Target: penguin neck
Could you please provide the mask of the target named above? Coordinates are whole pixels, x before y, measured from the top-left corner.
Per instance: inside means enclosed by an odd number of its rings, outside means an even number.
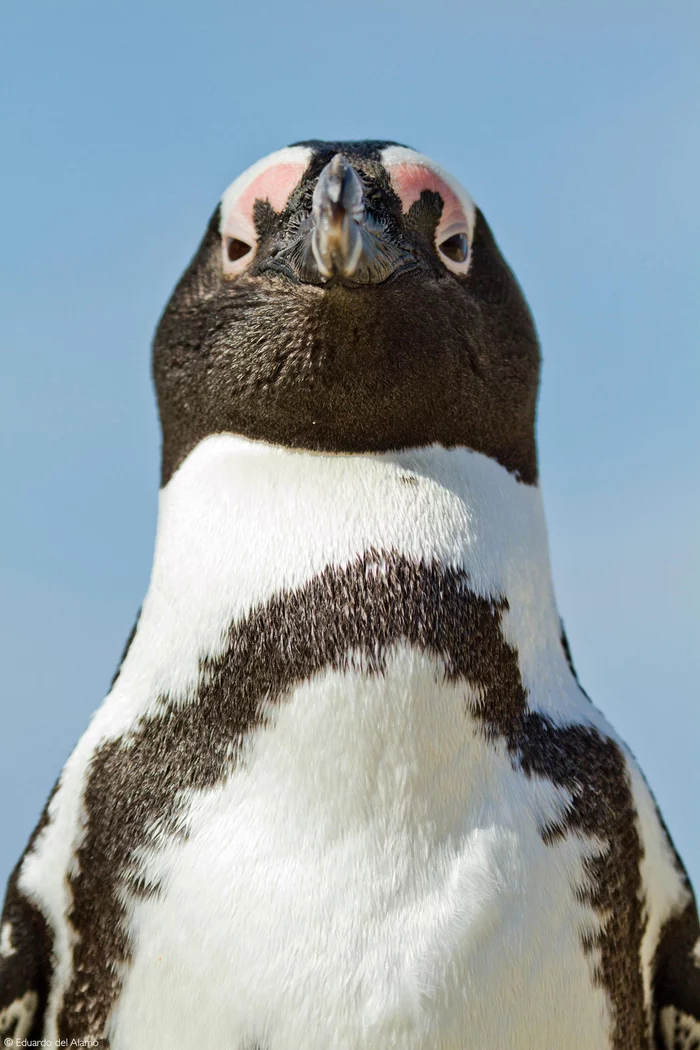
[[[133,649],[156,643],[160,659],[154,688],[187,695],[195,685],[201,659],[216,656],[226,642],[230,627],[269,600],[303,586],[331,566],[346,567],[369,552],[398,554],[419,563],[449,565],[465,572],[474,593],[506,603],[502,626],[506,638],[517,646],[524,680],[534,680],[545,662],[562,665],[561,629],[552,589],[543,509],[538,487],[522,483],[492,459],[467,449],[435,446],[398,452],[362,455],[329,455],[290,450],[221,433],[205,439],[193,450],[161,492],[157,541],[151,582]]]

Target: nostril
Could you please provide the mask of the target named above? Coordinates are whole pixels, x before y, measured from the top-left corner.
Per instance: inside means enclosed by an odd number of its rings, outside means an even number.
[[[251,251],[251,245],[237,238],[228,238],[227,245],[227,256],[229,261],[233,262],[242,258]]]

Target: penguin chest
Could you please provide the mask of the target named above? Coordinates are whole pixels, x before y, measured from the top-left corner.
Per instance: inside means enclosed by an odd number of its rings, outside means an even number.
[[[605,994],[594,983],[595,954],[584,952],[583,940],[599,931],[598,919],[576,892],[585,882],[585,864],[601,846],[574,836],[546,845],[541,832],[564,812],[569,797],[546,780],[524,777],[497,743],[487,741],[469,712],[473,699],[466,684],[449,684],[435,660],[398,646],[381,675],[330,670],[296,687],[250,737],[226,781],[183,800],[186,832],[143,858],[145,877],[161,888],[159,894],[132,904],[129,914],[133,954],[110,1025],[112,1050],[159,1046],[224,1050],[326,1050],[330,1048],[515,1048],[608,1047],[609,1019]]]

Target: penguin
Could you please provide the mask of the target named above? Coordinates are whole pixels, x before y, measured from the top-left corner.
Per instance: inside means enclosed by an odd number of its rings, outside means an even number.
[[[227,188],[159,323],[153,345],[153,370],[163,437],[158,529],[150,587],[112,688],[67,762],[7,889],[0,939],[0,1030],[7,1045],[89,1045],[121,1050],[533,1050],[696,1050],[700,1045],[700,928],[692,888],[636,761],[579,684],[559,617],[551,580],[534,433],[541,353],[528,305],[481,212],[457,180],[429,158],[396,142],[306,142],[277,151],[254,165]]]

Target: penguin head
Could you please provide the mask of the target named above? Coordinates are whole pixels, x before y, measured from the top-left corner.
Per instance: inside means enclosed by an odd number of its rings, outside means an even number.
[[[212,433],[229,432],[295,449],[334,453],[366,453],[432,445],[463,446],[492,457],[526,484],[537,481],[535,418],[540,358],[538,340],[527,304],[481,213],[455,179],[424,155],[390,142],[310,142],[280,150],[261,160],[232,183],[217,206],[201,244],[164,311],[154,339],[154,374],[163,431],[163,484],[198,442]]]

